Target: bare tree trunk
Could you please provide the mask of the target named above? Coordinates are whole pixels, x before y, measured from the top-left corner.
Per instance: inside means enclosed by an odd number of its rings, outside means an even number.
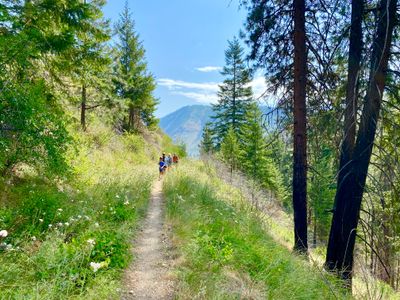
[[[82,85],[81,96],[81,111],[80,120],[83,131],[86,131],[86,113],[87,107],[86,109],[87,100],[87,96],[86,85],[84,84]]]
[[[307,175],[307,150],[306,127],[306,84],[307,58],[305,36],[305,0],[293,0],[294,14],[294,103],[294,135],[293,139],[294,145],[293,159],[294,157],[293,170],[293,194],[294,226],[294,250],[303,253],[307,253],[308,248],[307,237],[307,189],[306,185]]]
[[[351,289],[353,265],[353,253],[360,210],[370,160],[372,152],[385,84],[386,75],[394,26],[396,21],[396,10],[397,0],[381,0],[378,9],[377,28],[373,43],[368,89],[365,98],[360,127],[358,132],[353,154],[352,159],[349,163],[349,170],[338,187],[336,197],[336,209],[333,216],[329,243],[327,251],[327,255],[326,266],[331,270],[337,270],[345,281],[345,285]]]
[[[358,99],[358,95],[359,77],[363,43],[362,42],[363,35],[362,32],[362,22],[364,11],[364,0],[353,0],[352,3],[351,29],[350,34],[350,41],[348,63],[348,74],[346,90],[344,129],[339,170],[338,184],[340,184],[347,172],[347,168],[348,164],[351,159],[354,148],[356,133],[356,122]]]

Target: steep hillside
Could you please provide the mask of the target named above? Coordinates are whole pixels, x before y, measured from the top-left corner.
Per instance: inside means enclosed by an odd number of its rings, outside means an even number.
[[[184,107],[160,119],[160,126],[168,135],[172,137],[175,142],[180,142],[186,144],[188,155],[195,156],[199,153],[198,146],[201,140],[202,132],[204,126],[210,119],[212,112],[211,106],[201,105],[193,105]]]
[[[90,126],[84,134],[78,125],[70,127],[70,132],[75,142],[67,153],[70,169],[67,175],[48,177],[23,164],[12,178],[0,178],[0,299],[118,299],[121,287],[121,274],[133,258],[130,251],[131,241],[146,212],[152,184],[158,174],[156,162],[161,150],[178,153],[180,149],[172,144],[170,138],[156,131],[147,131],[145,135],[133,134],[119,134],[96,118],[91,120]]]
[[[206,123],[211,120],[212,113],[212,107],[207,105],[195,105],[191,106],[186,106],[160,119],[160,126],[165,133],[172,137],[173,141],[177,143],[183,143],[187,146],[187,151],[190,156],[197,156],[199,153],[199,146],[202,136],[203,129]],[[260,106],[264,115],[271,111],[271,108],[267,106]],[[274,126],[275,122],[275,118],[268,118],[268,126]]]

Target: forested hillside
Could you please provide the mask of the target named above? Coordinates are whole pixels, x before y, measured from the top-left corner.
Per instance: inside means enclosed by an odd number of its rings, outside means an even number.
[[[198,156],[199,152],[199,147],[202,135],[202,132],[205,125],[209,120],[211,115],[211,107],[204,105],[193,105],[184,107],[160,119],[160,128],[171,137],[173,138],[175,142],[184,144],[189,155],[194,156]]]
[[[293,214],[294,231],[293,250],[307,257],[317,248],[325,258],[324,269],[343,279],[343,286],[350,290],[354,287],[353,278],[361,275],[368,286],[374,279],[383,282],[398,291],[398,223],[398,155],[396,150],[399,130],[396,122],[398,115],[398,3],[394,0],[370,1],[324,1],[295,1],[291,2],[247,0],[241,3],[248,13],[242,36],[249,49],[248,53],[235,38],[229,42],[225,53],[226,63],[222,73],[225,79],[219,87],[218,102],[213,108],[212,120],[203,131],[202,156],[217,158],[229,166],[229,173],[241,172],[259,186],[274,192],[288,213]],[[262,117],[251,90],[251,76],[254,69],[262,70],[269,85],[266,95],[275,97],[277,104],[266,119]],[[380,297],[377,289],[371,288],[370,298]],[[277,121],[272,127],[270,119]]]
[[[113,25],[102,18],[103,1],[0,1],[0,258],[0,299],[117,299],[122,288],[121,275],[132,259],[131,240],[146,213],[152,185],[156,177],[156,163],[162,151],[175,152],[184,157],[182,149],[173,145],[172,140],[159,131],[154,113],[157,101],[153,95],[155,81],[146,66],[145,51],[135,30],[133,18],[127,6],[121,14],[119,22]],[[115,30],[114,41],[109,40]]]

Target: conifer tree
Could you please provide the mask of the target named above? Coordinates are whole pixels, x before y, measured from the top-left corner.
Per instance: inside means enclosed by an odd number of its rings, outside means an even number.
[[[243,123],[245,118],[245,112],[252,101],[252,91],[249,85],[251,81],[250,73],[243,59],[244,54],[244,50],[240,44],[238,39],[234,37],[233,41],[229,41],[229,46],[225,53],[225,58],[226,64],[221,74],[226,78],[221,86],[218,94],[219,100],[217,104],[213,105],[213,113],[214,125],[212,129],[215,139],[217,148],[219,148],[221,143],[228,131],[230,126],[235,134],[239,134],[240,127]]]
[[[109,97],[111,81],[109,80],[110,76],[109,68],[111,63],[105,44],[110,38],[109,27],[109,23],[103,19],[102,9],[105,4],[105,0],[94,0],[89,3],[85,0],[83,1],[88,11],[88,17],[84,22],[82,31],[77,34],[77,43],[68,56],[66,56],[68,62],[62,60],[62,65],[58,68],[66,70],[68,63],[72,64],[72,76],[79,86],[81,96],[80,100],[81,116],[80,120],[83,131],[87,126],[86,115],[87,111],[106,104],[106,101]],[[90,97],[96,90],[96,101],[90,101]]]
[[[273,172],[273,165],[269,157],[263,128],[261,122],[262,114],[257,104],[253,103],[249,108],[245,115],[246,123],[242,125],[240,133],[241,147],[243,151],[243,155],[241,159],[243,168],[247,175],[259,182],[265,187],[275,189],[274,184],[275,175]]]
[[[214,146],[212,136],[211,128],[211,124],[209,123],[207,123],[204,128],[203,131],[202,136],[202,140],[200,146],[200,153],[203,154],[208,154],[212,153]]]
[[[116,30],[119,40],[117,47],[117,63],[115,67],[115,76],[114,80],[117,94],[123,101],[128,111],[128,117],[124,125],[129,130],[138,130],[141,124],[150,125],[155,123],[154,111],[157,101],[152,94],[155,88],[155,82],[154,77],[147,71],[147,64],[145,60],[145,50],[139,39],[139,35],[135,31],[135,24],[127,3],[116,26]]]
[[[238,169],[241,156],[241,151],[237,135],[234,131],[232,127],[229,127],[227,132],[221,143],[220,154],[222,156],[222,160],[230,167],[230,172],[232,176],[233,171]]]

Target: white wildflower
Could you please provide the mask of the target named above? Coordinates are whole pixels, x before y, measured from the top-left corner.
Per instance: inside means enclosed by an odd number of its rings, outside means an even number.
[[[94,227],[99,227],[100,226],[98,222],[97,221],[94,225],[96,226]]]
[[[124,205],[129,205],[129,201],[127,199],[124,203]]]
[[[117,194],[116,193],[116,198],[120,199],[119,198],[121,197]]]
[[[58,223],[57,224],[58,227],[62,227],[63,225],[64,224],[60,222]]]
[[[54,225],[51,224],[49,224],[48,227],[50,228]]]
[[[64,224],[67,228],[70,224],[69,222],[65,222]]]
[[[78,215],[77,218],[80,219],[83,217],[80,215]]]
[[[57,211],[62,212],[64,210],[62,208],[58,208]]]
[[[90,265],[91,269],[92,267],[93,272],[97,272],[98,270],[104,266],[104,264],[102,263],[91,262]]]
[[[38,219],[40,223],[43,223],[45,221],[42,219]]]
[[[33,240],[31,241],[36,241],[36,237],[34,236],[33,235],[31,239]]]
[[[1,230],[0,233],[0,237],[4,238],[8,236],[8,231],[6,230]]]
[[[85,214],[84,218],[89,221],[90,219],[90,217],[86,215]]]
[[[94,246],[95,244],[95,240],[93,239],[88,239],[87,242],[89,245]]]

